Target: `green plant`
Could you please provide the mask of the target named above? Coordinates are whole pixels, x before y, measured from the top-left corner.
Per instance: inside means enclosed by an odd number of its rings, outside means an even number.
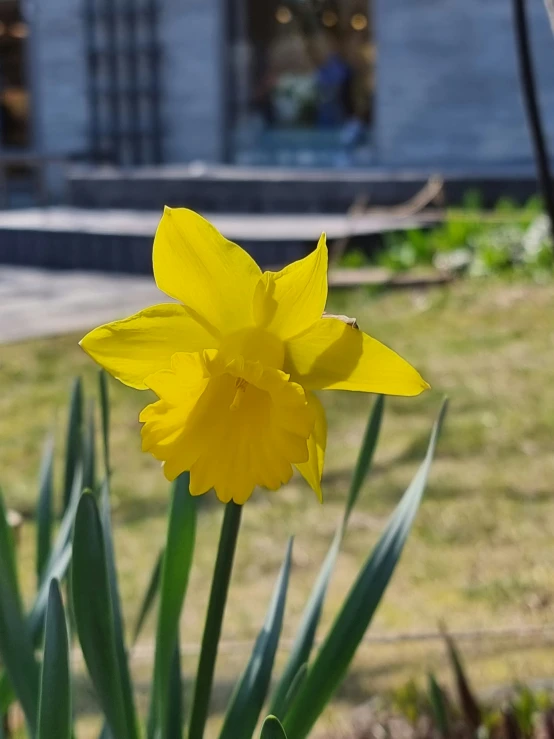
[[[383,249],[376,254],[371,261],[394,272],[404,271],[419,266],[434,265],[440,269],[453,272],[464,272],[474,276],[502,274],[515,270],[536,280],[544,280],[554,269],[553,252],[547,218],[543,215],[542,200],[537,196],[530,198],[522,207],[508,198],[500,198],[491,213],[482,210],[482,199],[478,191],[469,191],[463,199],[462,208],[451,208],[447,210],[444,222],[432,229],[409,229],[405,231],[388,233],[383,236]],[[345,254],[341,262],[343,266],[361,266],[357,250]]]
[[[149,712],[143,733],[130,674],[124,622],[115,563],[110,510],[109,407],[105,377],[100,375],[100,390],[104,459],[102,483],[97,482],[93,413],[83,425],[83,393],[78,382],[72,396],[68,450],[74,456],[73,471],[74,480],[56,541],[42,570],[38,604],[25,616],[19,594],[14,547],[3,508],[0,514],[0,656],[6,669],[2,679],[2,711],[16,698],[22,705],[30,738],[61,739],[74,735],[70,713],[72,701],[69,673],[67,623],[70,613],[105,722],[101,739],[136,739],[144,735],[150,739],[201,739],[204,735],[220,628],[240,518],[240,507],[232,503],[226,507],[213,591],[189,718],[184,715],[178,626],[186,595],[196,536],[196,500],[188,492],[188,474],[181,475],[172,486],[165,550],[156,563],[134,631],[135,639],[149,609],[158,598],[158,622]],[[343,514],[310,596],[285,667],[272,690],[271,678],[283,622],[292,557],[292,540],[288,547],[265,621],[231,699],[220,734],[223,739],[249,739],[254,736],[265,706],[268,714],[261,731],[262,739],[305,738],[343,679],[393,573],[421,501],[446,407],[442,408],[431,435],[425,458],[392,516],[380,540],[362,568],[330,630],[312,657],[325,597],[351,513],[370,469],[379,435],[385,399],[378,396],[368,423]],[[40,483],[42,526],[52,526],[51,444],[42,471],[49,481]],[[62,581],[71,559],[65,614],[57,581]],[[42,669],[34,655],[43,638]],[[44,530],[40,536],[42,553],[49,536]],[[83,486],[83,470],[90,485]],[[75,434],[83,441],[74,445]]]
[[[359,248],[354,248],[345,252],[342,256],[340,262],[341,267],[348,268],[359,268],[368,265],[370,260],[365,252]]]
[[[419,229],[410,229],[404,232],[384,234],[384,248],[377,257],[377,261],[380,266],[396,271],[402,271],[418,265],[431,265],[435,247],[427,232]]]
[[[500,708],[496,705],[489,705],[478,699],[470,684],[461,655],[452,637],[447,632],[443,631],[449,661],[453,674],[457,703],[450,701],[445,690],[437,681],[434,675],[429,674],[427,697],[429,712],[433,719],[436,730],[445,739],[449,737],[498,737],[504,739],[523,739],[527,737],[541,736],[554,737],[553,708],[554,704],[551,696],[543,691],[535,692],[524,686],[517,686],[509,699],[505,699]]]
[[[14,540],[6,522],[6,511],[0,490],[0,657],[5,670],[0,673],[0,723],[16,696],[23,708],[30,731],[36,732],[38,727],[38,700],[39,666],[34,654],[43,639],[46,610],[52,580],[64,581],[71,561],[73,527],[80,497],[87,482],[91,483],[94,449],[94,435],[90,425],[85,432],[82,422],[83,395],[81,380],[76,380],[73,387],[66,436],[65,473],[63,489],[64,512],[53,543],[53,477],[54,447],[51,437],[47,438],[40,472],[37,511],[37,539],[36,554],[37,589],[30,611],[24,612],[17,573]],[[85,468],[88,477],[85,483]]]

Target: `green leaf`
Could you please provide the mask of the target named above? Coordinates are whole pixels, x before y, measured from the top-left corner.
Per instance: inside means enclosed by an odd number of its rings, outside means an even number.
[[[133,644],[137,641],[144,624],[152,608],[159,590],[160,586],[162,568],[164,553],[163,548],[159,554],[155,563],[145,595],[140,608],[133,636]]]
[[[54,441],[51,435],[47,440],[43,456],[39,477],[39,492],[37,510],[37,545],[36,566],[37,582],[40,584],[50,553],[51,548],[52,524],[53,467],[54,449]]]
[[[418,471],[393,514],[377,545],[363,567],[330,631],[320,649],[283,722],[286,732],[298,739],[305,739],[331,697],[340,684],[379,604],[396,566],[417,511],[426,485],[439,433],[446,410],[446,402],[444,402],[432,432],[426,456]]]
[[[105,477],[109,479],[111,467],[110,464],[109,441],[110,410],[107,378],[107,374],[102,368],[98,374],[99,382],[100,403],[101,411],[102,435],[105,471]]]
[[[50,562],[30,612],[27,617],[27,627],[36,648],[40,642],[44,625],[47,606],[49,587],[50,583],[53,578],[63,581],[68,571],[72,556],[72,548],[69,543],[62,552],[60,552],[59,556]]]
[[[138,739],[136,723],[128,721],[125,700],[125,694],[118,656],[110,581],[103,530],[96,502],[91,494],[84,494],[80,500],[76,517],[73,544],[72,588],[74,612],[77,630],[84,658],[101,706],[113,736],[119,739]]]
[[[371,468],[380,433],[384,408],[385,398],[383,395],[379,395],[376,399],[371,412],[362,443],[354,471],[350,487],[344,514],[344,528],[345,528],[351,513],[358,499],[362,487]]]
[[[236,688],[227,711],[219,739],[250,739],[254,731],[268,691],[275,657],[281,632],[291,565],[292,551],[292,538],[288,544],[285,558],[274,591],[264,624],[258,636],[248,664]]]
[[[12,535],[7,520],[3,499],[0,493],[0,660],[4,666],[10,683],[22,707],[32,736],[36,734],[38,706],[39,668],[35,660],[33,646],[27,629],[17,585]]]
[[[291,705],[303,682],[306,677],[308,670],[308,663],[303,663],[294,678],[285,697],[283,709],[283,714],[287,711],[289,706]]]
[[[62,583],[72,558],[72,536],[75,519],[82,491],[82,468],[80,464],[76,467],[69,500],[44,572],[38,592],[30,612],[27,617],[28,627],[32,636],[34,647],[38,646],[41,639],[49,592],[49,582],[54,577]]]
[[[111,521],[109,486],[108,478],[106,478],[102,487],[100,498],[100,518],[102,527],[106,561],[108,572],[110,595],[110,601],[112,608],[116,653],[123,696],[123,706],[125,711],[127,726],[137,726],[137,717],[134,702],[132,686],[125,642],[125,631],[117,580]]]
[[[195,545],[196,529],[196,503],[189,491],[189,473],[182,473],[173,484],[166,545],[162,568],[158,617],[151,713],[149,721],[149,736],[154,736],[156,729],[163,738],[167,737],[170,679],[175,650],[178,641],[180,617],[186,593]]]
[[[72,552],[72,544],[71,539],[75,516],[81,493],[82,474],[79,466],[74,477],[69,506],[66,511],[59,529],[35,599],[32,607],[26,618],[27,629],[31,637],[34,648],[38,647],[41,641],[51,579],[56,578],[61,582],[65,577],[71,560]],[[0,713],[5,713],[15,697],[7,676],[3,672],[0,676]],[[0,544],[0,556],[7,564],[8,558],[2,553]]]
[[[12,686],[6,673],[2,672],[0,676],[0,717],[6,714],[10,706],[16,699]]]
[[[0,717],[6,713],[10,706],[16,699],[14,692],[8,677],[5,671],[0,672]]]
[[[378,396],[373,406],[368,422],[352,479],[343,518],[332,542],[311,593],[305,609],[281,677],[275,689],[270,705],[270,713],[282,718],[284,714],[285,700],[294,679],[303,664],[308,662],[314,642],[330,579],[334,569],[351,512],[357,502],[360,491],[370,470],[381,429],[384,405],[384,396]]]
[[[52,561],[47,570],[31,610],[26,619],[26,627],[31,637],[34,648],[37,648],[41,640],[48,595],[49,585],[52,578],[63,580],[67,572],[71,559],[72,549],[69,543],[59,557]],[[15,698],[12,687],[5,673],[0,673],[0,714],[5,713]]]
[[[81,457],[82,449],[83,396],[82,382],[80,377],[74,379],[71,395],[69,415],[67,428],[66,439],[65,467],[63,492],[64,510],[68,505],[71,495],[75,473]]]
[[[99,734],[99,739],[113,739],[112,735],[110,732],[108,725],[105,722]]]
[[[8,522],[8,513],[5,506],[1,489],[0,490],[0,561],[4,574],[17,601],[19,610],[22,610],[22,603],[20,594],[15,555],[15,544],[12,532]]]
[[[454,673],[458,695],[462,710],[470,727],[476,731],[481,725],[482,721],[482,715],[480,707],[476,698],[470,686],[462,661],[452,637],[447,633],[446,628],[442,626],[442,632],[445,640],[448,656]]]
[[[525,733],[513,706],[507,705],[509,706],[504,706],[501,712],[501,722],[502,732],[501,736],[506,737],[506,739],[524,739],[529,736],[532,736],[534,732]]]
[[[261,730],[260,739],[287,739],[287,736],[283,727],[278,718],[270,714],[265,720]]]
[[[96,491],[96,436],[95,413],[95,402],[91,400],[88,409],[87,421],[83,434],[83,447],[82,451],[83,465],[83,488]]]
[[[71,689],[70,676],[68,634],[64,610],[58,581],[53,579],[50,584],[45,631],[44,652],[40,686],[38,739],[71,739],[72,733]]]
[[[292,684],[302,665],[307,663],[313,646],[329,582],[336,563],[344,529],[340,524],[319,573],[306,606],[284,669],[280,679],[275,689],[269,708],[270,713],[282,718],[285,712],[286,698],[291,688]]]
[[[441,736],[445,739],[450,736],[450,729],[449,725],[447,705],[444,693],[442,689],[431,672],[428,676],[428,691],[429,699],[437,728]]]
[[[181,670],[180,640],[177,638],[173,653],[170,671],[170,676],[168,688],[168,704],[166,730],[166,735],[168,739],[182,739],[183,733],[184,716],[183,695],[183,680]]]

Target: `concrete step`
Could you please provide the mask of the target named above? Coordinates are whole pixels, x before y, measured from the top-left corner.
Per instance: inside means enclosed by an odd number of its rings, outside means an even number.
[[[310,213],[343,214],[361,197],[374,207],[396,205],[413,197],[436,172],[428,170],[367,170],[252,168],[193,164],[189,165],[124,169],[109,167],[74,167],[68,171],[68,198],[73,206],[91,208],[128,208],[140,210],[160,210],[164,205],[189,207],[196,210],[217,213]],[[500,196],[510,195],[521,202],[536,192],[535,174],[530,168],[494,167],[486,169],[461,170],[442,172],[444,201],[451,204],[460,202],[468,190],[477,189],[482,192],[485,206],[493,205]]]
[[[0,212],[0,264],[42,267],[53,269],[91,270],[135,274],[151,274],[152,245],[154,233],[162,211],[89,210],[66,207],[54,207]],[[330,243],[348,238],[367,239],[384,232],[424,226],[436,223],[439,216],[435,213],[400,216],[391,213],[379,212],[354,216],[336,215],[277,215],[269,216],[233,214],[206,214],[226,237],[242,246],[264,267],[285,264],[301,257],[314,248],[322,231],[326,232]]]

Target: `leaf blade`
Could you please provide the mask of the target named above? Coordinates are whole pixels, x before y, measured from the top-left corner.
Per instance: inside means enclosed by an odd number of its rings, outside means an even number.
[[[429,672],[428,679],[428,691],[429,699],[439,734],[444,739],[450,736],[450,731],[447,705],[444,693],[433,674]]]
[[[75,471],[70,497],[66,509],[47,563],[43,575],[42,580],[32,607],[27,617],[28,627],[33,639],[33,643],[36,647],[41,637],[48,598],[50,580],[54,577],[61,582],[67,573],[72,558],[72,536],[75,519],[82,491],[82,468],[80,463]]]
[[[153,606],[155,599],[159,592],[160,586],[163,561],[165,551],[163,548],[158,555],[139,611],[133,634],[133,643],[136,643],[141,632],[144,624]]]
[[[25,621],[18,589],[14,558],[13,541],[2,496],[0,493],[0,654],[9,682],[4,684],[9,694],[11,686],[22,706],[31,735],[35,735],[37,724],[38,704],[39,670]]]
[[[360,642],[378,606],[396,566],[417,511],[425,488],[438,438],[446,410],[446,402],[444,402],[432,432],[425,458],[390,519],[388,524],[379,541],[363,567],[330,631],[317,654],[316,658],[286,715],[283,723],[286,731],[297,739],[305,739],[324,707],[342,680]]]
[[[70,405],[66,435],[65,461],[63,495],[64,509],[68,506],[71,495],[75,473],[81,458],[82,448],[83,399],[83,392],[82,381],[80,377],[76,377],[73,382],[70,401]]]
[[[302,616],[288,659],[270,702],[269,713],[282,718],[284,714],[287,695],[297,674],[303,664],[308,662],[313,646],[330,580],[335,566],[344,534],[352,511],[358,499],[361,488],[371,468],[380,433],[384,408],[384,396],[379,395],[372,408],[352,479],[344,514],[315,582]]]
[[[94,400],[91,400],[88,406],[87,419],[83,430],[82,443],[83,484],[84,488],[96,491],[96,434],[95,411],[95,405]]]
[[[287,739],[287,735],[281,723],[278,718],[270,714],[264,721],[259,739]]]
[[[448,657],[454,674],[460,705],[468,723],[475,731],[479,728],[482,722],[482,711],[471,687],[461,658],[453,639],[444,626],[442,626],[442,633],[446,644]]]
[[[182,473],[173,484],[166,545],[163,560],[161,575],[154,673],[152,693],[153,699],[149,724],[149,736],[153,736],[156,726],[164,739],[167,735],[169,708],[169,688],[175,649],[178,642],[179,621],[187,589],[194,551],[196,535],[196,503],[189,491],[189,473]]]
[[[109,576],[103,530],[96,502],[91,494],[84,494],[80,499],[75,522],[73,553],[72,584],[73,606],[78,635],[84,658],[101,706],[113,735],[121,739],[137,739],[136,725],[129,725],[124,707],[124,695],[118,661]]]
[[[51,552],[52,524],[53,469],[54,453],[54,441],[51,435],[46,442],[39,477],[39,490],[37,510],[37,542],[36,569],[37,581],[39,585]]]
[[[104,369],[100,369],[98,373],[101,415],[102,435],[105,473],[105,477],[109,479],[111,472],[109,443],[110,435],[110,409],[107,373]]]
[[[170,677],[168,687],[168,701],[166,727],[166,733],[167,739],[182,739],[183,735],[184,714],[183,695],[183,679],[181,669],[180,641],[177,637],[170,668]]]
[[[40,687],[39,708],[38,739],[71,739],[72,732],[71,685],[70,679],[69,648],[67,625],[58,580],[52,579],[50,586],[46,619],[44,653]]]
[[[128,726],[133,727],[136,734],[137,720],[128,660],[125,644],[125,631],[118,585],[111,522],[109,487],[109,481],[106,477],[100,495],[100,519],[102,528],[108,574],[108,583],[110,591],[110,598],[114,628],[116,656],[123,696],[123,706]]]
[[[220,739],[246,739],[252,736],[259,718],[269,687],[276,652],[281,632],[292,560],[292,538],[288,544],[284,560],[276,583],[263,627],[258,636],[249,661],[231,699],[220,735]]]
[[[348,522],[350,515],[358,500],[360,491],[371,468],[381,429],[385,402],[385,396],[378,395],[372,408],[356,464],[350,487],[344,514],[343,525],[344,529]]]

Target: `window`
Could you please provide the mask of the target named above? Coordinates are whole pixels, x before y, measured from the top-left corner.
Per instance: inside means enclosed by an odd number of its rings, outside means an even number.
[[[93,161],[114,163],[120,165],[135,165],[159,163],[162,158],[159,70],[160,52],[157,33],[159,6],[158,0],[128,0],[124,3],[117,3],[113,0],[85,0],[85,30],[87,39],[90,112],[90,155]]]
[[[2,148],[24,148],[30,146],[30,127],[29,94],[27,85],[25,55],[25,46],[28,33],[28,27],[22,18],[19,1],[14,0],[0,0],[0,141]]]
[[[368,0],[275,0],[261,3],[256,0],[241,0],[242,20],[234,18],[236,98],[234,115],[237,122],[239,150],[253,140],[282,152],[296,150],[296,159],[317,160],[323,161],[331,152],[354,160],[356,150],[367,145],[372,109],[374,51]]]

